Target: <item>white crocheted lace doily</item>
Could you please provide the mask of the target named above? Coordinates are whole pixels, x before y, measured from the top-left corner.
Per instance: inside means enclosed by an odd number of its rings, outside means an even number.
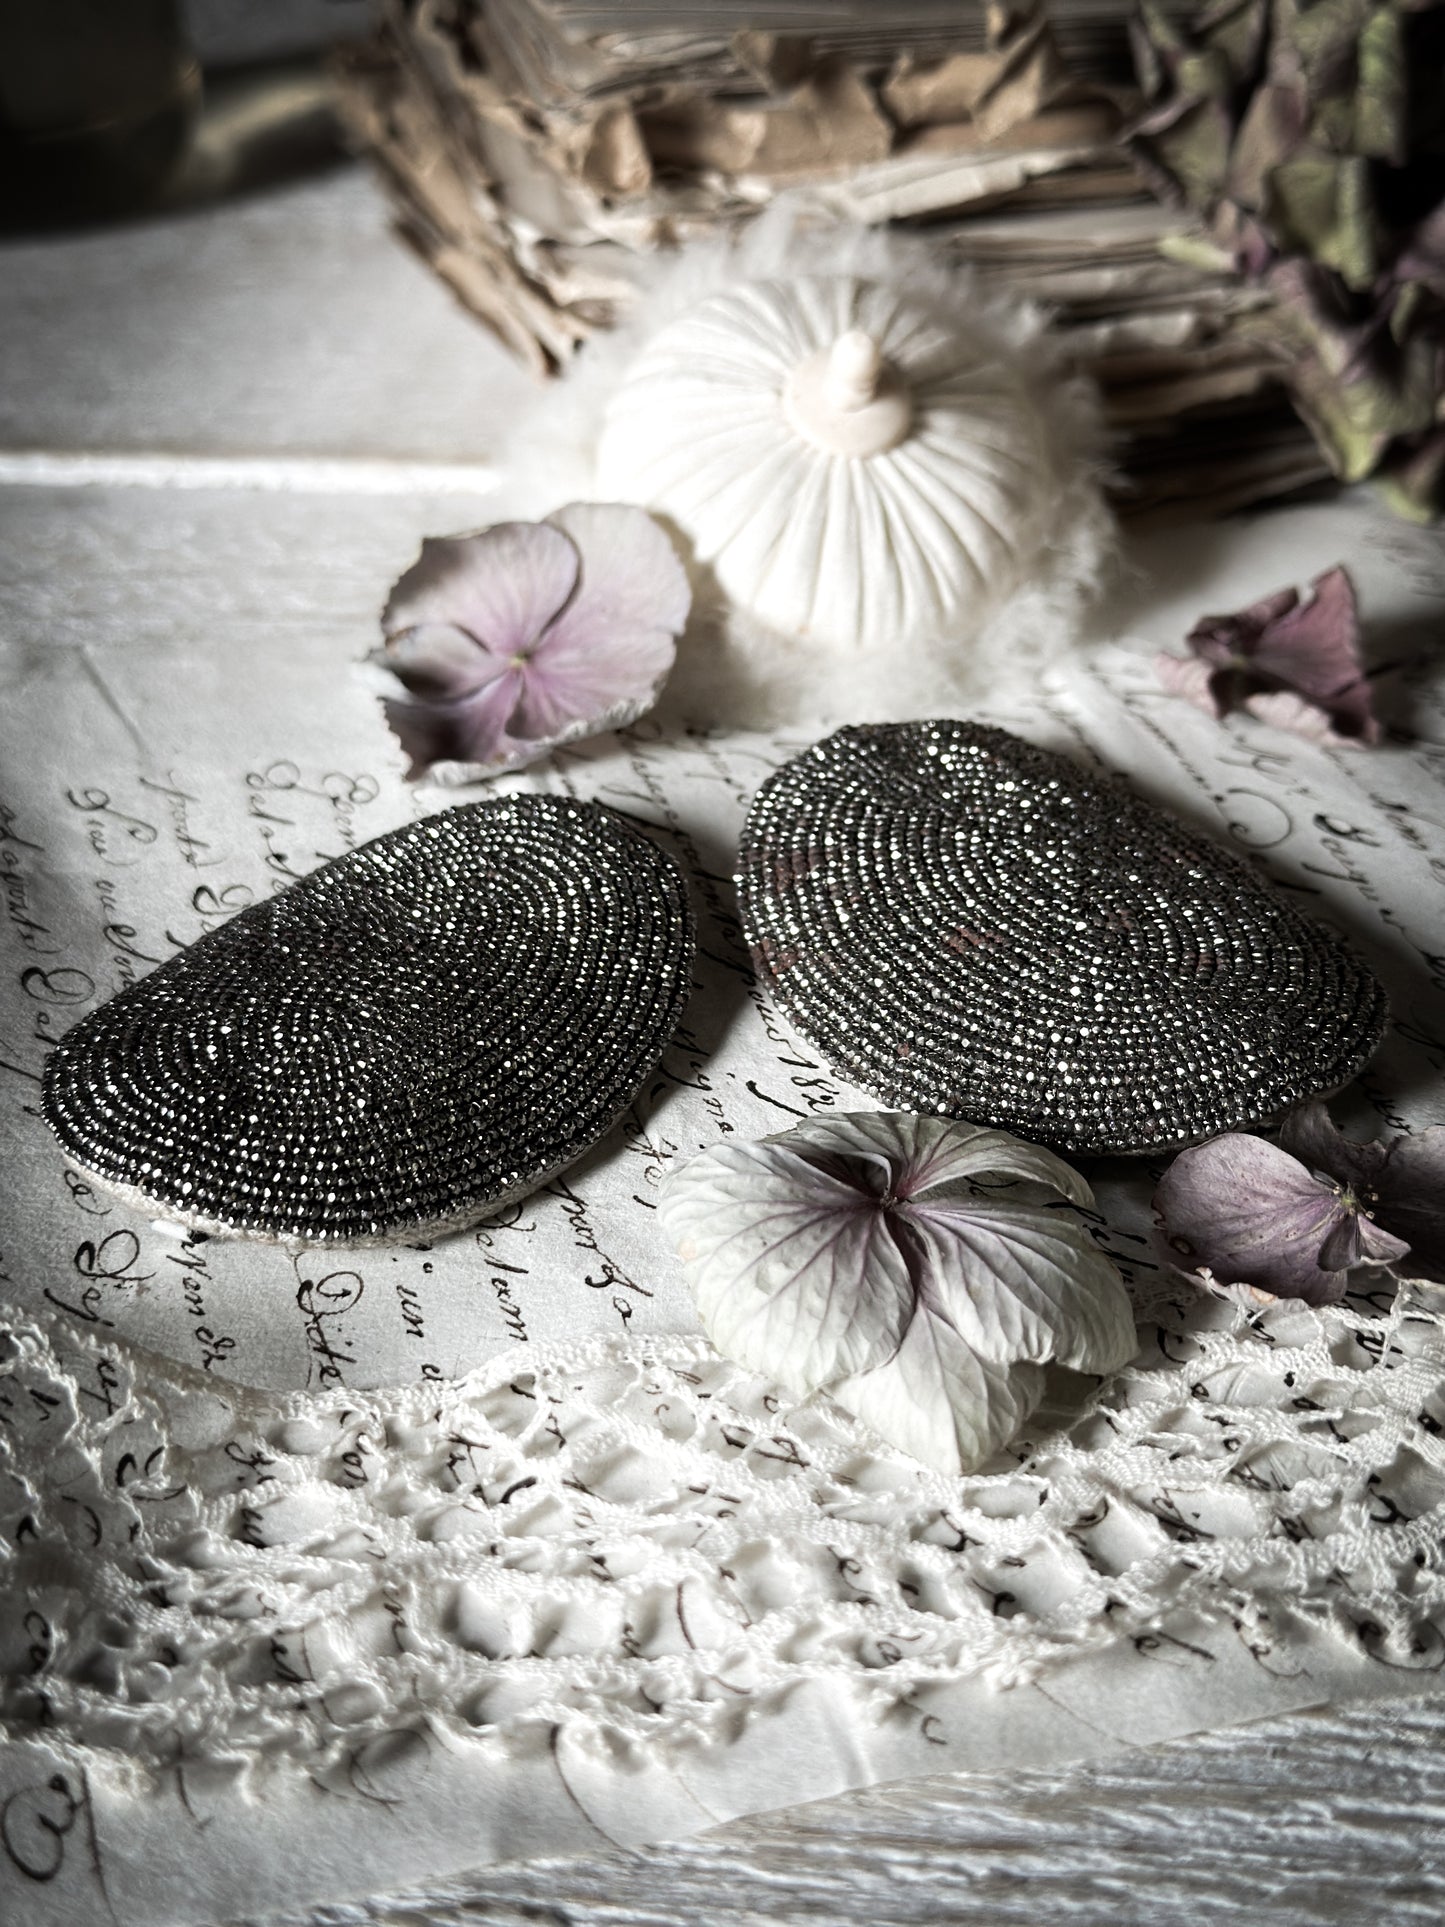
[[[183,1758],[255,1772],[293,1761],[317,1775],[375,1742],[420,1728],[454,1745],[508,1746],[529,1728],[567,1726],[601,1747],[635,1738],[660,1748],[729,1728],[800,1681],[824,1676],[880,1717],[932,1681],[976,1675],[1005,1687],[1112,1643],[1158,1644],[1183,1622],[1229,1627],[1266,1671],[1298,1665],[1302,1638],[1338,1640],[1388,1667],[1427,1673],[1445,1662],[1445,1290],[1416,1283],[1320,1312],[1285,1303],[1249,1308],[1171,1280],[1139,1307],[1143,1348],[1137,1363],[1101,1385],[1063,1375],[1025,1440],[983,1474],[950,1482],[898,1457],[832,1404],[795,1406],[691,1337],[519,1349],[455,1382],[321,1396],[249,1392],[150,1356],[19,1321],[5,1332],[0,1377],[0,1590],[26,1607],[2,1618],[5,1731],[77,1743],[154,1769]]]

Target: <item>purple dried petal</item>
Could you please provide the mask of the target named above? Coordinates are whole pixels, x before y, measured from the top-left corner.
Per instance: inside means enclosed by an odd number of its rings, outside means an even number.
[[[674,547],[658,523],[642,509],[615,503],[573,503],[548,516],[548,523],[564,532],[576,546],[582,561],[582,581],[566,617],[584,612],[588,624],[599,620],[611,626],[678,633],[684,627],[691,604],[691,588]],[[553,627],[565,628],[565,618]]]
[[[1346,1271],[1323,1261],[1326,1248],[1333,1259],[1350,1247],[1353,1238],[1340,1235],[1343,1221],[1353,1215],[1335,1188],[1318,1181],[1288,1153],[1256,1136],[1229,1134],[1178,1154],[1153,1197],[1173,1249],[1187,1266],[1209,1271],[1222,1284],[1248,1284],[1282,1297],[1295,1297],[1317,1305],[1339,1301],[1346,1288]],[[1366,1254],[1357,1261],[1380,1263],[1401,1253],[1393,1249],[1383,1256]]]
[[[459,765],[466,771],[496,771],[530,759],[536,752],[534,746],[517,742],[507,733],[521,690],[521,676],[515,668],[508,668],[483,687],[458,700],[415,700],[407,696],[385,696],[382,703],[388,723],[411,760],[407,778],[415,780],[437,765]]]
[[[574,504],[557,512],[550,520],[573,540],[581,559],[580,579],[573,598],[552,623],[533,656],[515,726],[518,734],[537,740],[555,739],[582,718],[612,727],[647,708],[675,658],[675,635],[685,626],[691,591],[677,554],[657,523],[639,509],[614,504]]]
[[[1358,1210],[1355,1214],[1361,1257],[1360,1262],[1379,1265],[1383,1264],[1394,1265],[1409,1256],[1414,1264],[1411,1244],[1387,1229],[1364,1212]]]
[[[1321,1248],[1320,1265],[1326,1271],[1347,1270],[1359,1264],[1390,1264],[1408,1255],[1410,1248],[1406,1242],[1392,1235],[1357,1209],[1347,1209],[1338,1223],[1330,1232]]]
[[[1380,735],[1361,658],[1357,597],[1346,569],[1337,566],[1315,578],[1311,599],[1287,611],[1265,628],[1252,655],[1253,669],[1326,710],[1341,733],[1373,743]]]
[[[674,635],[685,623],[691,596],[684,571],[665,535],[644,511],[632,507],[581,504],[560,511],[547,524],[504,524],[467,537],[425,543],[420,561],[396,585],[383,619],[387,645],[370,660],[383,674],[385,715],[412,759],[413,778],[440,764],[446,780],[472,780],[527,763],[561,743],[630,721],[650,706],[675,657]]]
[[[1186,645],[1197,656],[1217,668],[1247,667],[1261,638],[1272,625],[1296,608],[1299,600],[1297,590],[1287,589],[1264,598],[1236,613],[1227,615],[1206,615],[1199,620],[1186,639]]]
[[[453,702],[463,699],[512,671],[510,658],[494,655],[478,647],[474,638],[461,629],[447,623],[427,623],[402,631],[390,639],[379,659],[411,696],[425,702]]]
[[[1409,1241],[1410,1249],[1409,1271],[1445,1280],[1445,1125],[1396,1139],[1387,1149],[1386,1160],[1376,1180],[1379,1219],[1396,1235]]]
[[[1416,1134],[1398,1136],[1388,1141],[1359,1142],[1337,1131],[1323,1103],[1315,1102],[1290,1115],[1281,1129],[1281,1144],[1303,1164],[1347,1187],[1385,1232],[1409,1244],[1409,1272],[1445,1278],[1445,1127],[1432,1127]]]
[[[1360,1221],[1357,1214],[1347,1211],[1339,1213],[1332,1223],[1318,1252],[1318,1262],[1321,1269],[1328,1272],[1344,1272],[1360,1262],[1363,1248],[1360,1233]]]
[[[425,625],[443,624],[465,632],[482,651],[506,660],[529,651],[575,590],[581,564],[577,549],[565,533],[546,524],[502,523],[468,536],[424,540],[419,560],[396,583],[381,619],[387,640]]]
[[[1156,657],[1156,668],[1164,688],[1222,716],[1236,706],[1309,738],[1339,744],[1376,743],[1381,735],[1361,657],[1357,602],[1351,578],[1342,566],[1316,577],[1309,600],[1302,602],[1294,589],[1279,591],[1232,615],[1209,615],[1199,621],[1186,639],[1191,659]],[[1208,664],[1207,681],[1199,672]]]
[[[1280,1127],[1279,1146],[1309,1170],[1358,1191],[1373,1190],[1388,1152],[1382,1143],[1351,1140],[1336,1128],[1323,1101],[1313,1100],[1289,1114]]]

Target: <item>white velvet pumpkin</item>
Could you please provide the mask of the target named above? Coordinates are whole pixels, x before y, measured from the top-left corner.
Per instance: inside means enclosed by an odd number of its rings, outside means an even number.
[[[591,341],[573,369],[522,423],[504,458],[506,514],[541,516],[572,500],[624,500],[656,510],[679,533],[693,579],[693,614],[659,710],[685,722],[774,729],[936,715],[992,700],[1027,700],[1045,666],[1072,648],[1113,546],[1113,526],[1100,490],[1097,403],[1036,308],[987,288],[924,236],[837,223],[781,201],[743,230],[648,259],[636,303],[618,328]]]
[[[649,507],[677,524],[727,597],[778,632],[827,644],[901,643],[971,629],[1018,586],[1045,536],[1059,493],[1044,419],[1048,396],[1027,383],[1022,362],[1001,351],[997,330],[910,299],[909,289],[853,275],[814,275],[752,282],[714,293],[664,326],[641,348],[606,407],[597,458],[598,494]]]

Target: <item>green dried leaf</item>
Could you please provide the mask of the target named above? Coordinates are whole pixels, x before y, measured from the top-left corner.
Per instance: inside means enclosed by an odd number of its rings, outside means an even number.
[[[1269,178],[1263,211],[1283,251],[1301,253],[1338,272],[1348,288],[1368,289],[1381,271],[1369,165],[1362,157],[1337,157],[1321,151],[1302,150],[1275,167]]]
[[[1206,12],[1208,44],[1227,63],[1232,89],[1248,83],[1257,76],[1268,37],[1271,8],[1268,0],[1234,0],[1234,4],[1217,5]]]
[[[1421,523],[1433,521],[1445,513],[1445,426],[1414,445],[1404,444],[1382,472],[1380,493],[1387,504],[1404,518]]]
[[[1232,251],[1220,245],[1202,232],[1195,232],[1167,235],[1159,242],[1159,251],[1166,258],[1186,266],[1213,273],[1225,273],[1235,265]]]
[[[1299,147],[1308,126],[1308,104],[1299,86],[1269,85],[1257,89],[1239,126],[1230,157],[1228,173],[1229,198],[1248,209],[1260,209],[1267,201],[1270,177]]]
[[[1352,146],[1356,153],[1403,165],[1408,157],[1408,117],[1409,105],[1404,46],[1400,17],[1391,8],[1377,9],[1366,25],[1358,43],[1358,88],[1355,96]],[[1439,76],[1439,86],[1445,92],[1445,72]]]
[[[1306,77],[1312,99],[1349,93],[1354,86],[1360,37],[1377,6],[1377,0],[1305,0],[1303,5],[1290,1],[1275,8],[1274,39],[1283,54],[1298,61]]]
[[[1227,113],[1217,102],[1205,99],[1186,109],[1153,137],[1152,148],[1157,159],[1189,204],[1210,208],[1225,189],[1230,162],[1232,127]]]
[[[1301,358],[1293,368],[1293,389],[1297,403],[1336,473],[1345,481],[1360,481],[1372,474],[1395,437],[1420,433],[1433,418],[1435,405],[1435,374],[1426,357],[1409,356],[1399,373],[1386,373],[1365,363],[1343,377],[1332,372],[1318,353]]]
[[[1445,383],[1445,0],[1225,0],[1178,24],[1147,8],[1136,33],[1148,110],[1127,138],[1141,171],[1165,198],[1181,198],[1205,218],[1216,253],[1185,242],[1185,257],[1217,269],[1221,259],[1270,289],[1280,305],[1257,325],[1279,342],[1292,395],[1337,473],[1351,479],[1387,470],[1393,498],[1414,504],[1438,497],[1435,457],[1423,453]]]

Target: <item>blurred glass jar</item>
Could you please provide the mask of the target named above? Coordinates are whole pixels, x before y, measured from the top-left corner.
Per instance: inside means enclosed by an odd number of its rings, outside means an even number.
[[[200,71],[182,25],[179,0],[0,0],[0,218],[5,225],[30,227],[106,218],[141,207],[163,188],[184,152],[200,102]]]

